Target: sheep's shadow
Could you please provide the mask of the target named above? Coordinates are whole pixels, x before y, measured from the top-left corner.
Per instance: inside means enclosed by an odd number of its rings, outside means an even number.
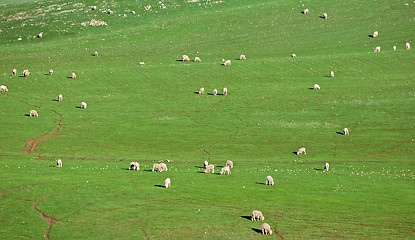
[[[300,12],[303,14],[305,14],[305,12],[303,11]]]
[[[69,76],[65,78],[72,79],[72,76]]]
[[[295,155],[297,155],[297,152],[291,152]]]
[[[30,114],[25,114],[26,117],[30,117]]]
[[[318,168],[314,168],[314,170],[319,171],[321,171],[325,169]]]
[[[145,169],[147,170],[142,170],[148,172],[153,172],[153,170],[151,169]]]
[[[215,95],[212,93],[207,93],[207,95]]]
[[[198,171],[197,173],[201,173],[204,174],[206,172],[202,171]]]
[[[218,175],[222,175],[218,172],[214,173],[211,174]]]
[[[91,54],[91,56],[97,56],[95,54]]]
[[[79,106],[75,106],[75,108],[77,108],[81,109],[83,107]]]
[[[241,218],[248,219],[246,220],[251,220],[251,216],[241,216]]]
[[[373,38],[375,37],[371,34],[370,34],[367,36]]]
[[[326,75],[323,77],[331,78],[331,75]]]
[[[45,75],[52,75],[49,73],[47,73],[43,75],[47,76]]]
[[[307,88],[310,90],[314,90],[314,88]]]
[[[26,76],[20,75],[17,77],[24,78]]]
[[[319,16],[319,18],[325,19],[324,16]]]
[[[199,95],[199,92],[195,92],[197,91],[193,92],[195,94]]]
[[[345,135],[341,132],[338,132],[338,131],[336,133],[341,135]]]
[[[52,101],[60,102],[59,101],[58,99],[52,99]]]
[[[267,185],[265,183],[261,182],[256,182],[256,184],[265,185]]]
[[[262,230],[260,229],[254,228],[250,228],[257,233],[261,233],[262,235]]]
[[[159,184],[153,186],[157,187],[164,188],[166,187],[163,185],[157,185]]]
[[[185,62],[181,59],[177,59],[176,61],[183,62]]]

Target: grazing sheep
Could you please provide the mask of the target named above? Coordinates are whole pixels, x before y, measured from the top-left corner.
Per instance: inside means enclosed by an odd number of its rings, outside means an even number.
[[[36,36],[40,39],[44,38],[43,37],[43,32],[40,33]]]
[[[92,10],[96,10],[98,8],[96,6],[92,6],[91,9]]]
[[[171,182],[170,178],[166,178],[165,183],[165,188],[171,187]]]
[[[256,221],[257,219],[262,220],[264,220],[264,217],[261,211],[256,210],[255,209],[252,213],[251,221]]]
[[[61,94],[59,95],[58,96],[58,100],[59,102],[63,100],[63,95]]]
[[[297,151],[297,155],[303,155],[301,154],[306,155],[306,151],[305,148],[301,148]]]
[[[267,176],[266,179],[266,185],[274,185],[274,181],[272,177],[271,176]]]
[[[227,95],[228,90],[226,89],[228,88],[223,88],[223,95]]]
[[[204,171],[206,173],[210,173],[210,171],[211,169],[213,174],[214,172],[214,165],[210,164],[212,165],[207,165]]]
[[[203,87],[199,89],[199,94],[204,94],[205,90]]]
[[[8,88],[6,86],[2,85],[0,87],[0,92],[8,92]]]
[[[138,171],[139,169],[139,163],[137,162],[131,162],[130,165],[129,170],[134,169],[132,170]]]
[[[52,69],[49,71],[49,75],[52,75],[54,71]]]
[[[231,175],[230,167],[228,166],[226,166],[222,168],[220,172],[220,176],[221,175],[228,173],[226,174]]]
[[[16,75],[17,73],[17,69],[13,69],[12,71],[12,75]]]
[[[334,71],[331,71],[330,74],[331,77],[334,77]]]
[[[36,110],[30,110],[30,114],[29,115],[30,117],[35,116],[33,117],[38,117],[38,114]]]
[[[240,55],[240,60],[246,60],[246,56],[244,55]]]
[[[81,105],[81,109],[86,109],[87,107],[87,106],[86,102],[82,102]]]
[[[218,92],[216,88],[215,90],[214,88],[213,95],[217,95]]]
[[[378,35],[378,31],[375,31],[372,36],[374,38],[376,38]]]
[[[76,78],[76,74],[74,73],[73,72],[71,78],[74,79]]]
[[[190,61],[190,60],[189,56],[185,55],[182,56],[182,61]]]
[[[262,226],[262,234],[268,235],[272,235],[272,231],[270,225],[266,223],[263,223]]]
[[[159,164],[155,163],[154,165],[153,163],[153,167],[152,172],[153,170],[153,173],[156,168],[160,173],[162,171],[162,167],[161,164]]]
[[[57,161],[57,167],[62,167],[62,161],[63,160],[59,159]]]
[[[375,48],[374,51],[375,52],[380,52],[380,46],[379,46]]]
[[[98,52],[96,52],[95,51],[94,56],[98,56]]]
[[[231,65],[231,60],[226,60],[223,65],[227,66],[225,65]]]
[[[396,51],[396,46],[393,46],[393,50]]]
[[[164,163],[160,163],[161,169],[161,171],[167,171],[168,169],[166,164]]]
[[[344,128],[343,131],[343,135],[349,135],[349,131],[348,128]]]
[[[230,166],[228,167],[233,168],[233,161],[229,160],[227,160],[226,163],[225,167],[226,166]]]
[[[291,57],[294,58],[296,57],[296,54],[292,54]]]
[[[309,9],[304,9],[303,14],[308,14],[309,13]]]
[[[195,57],[194,61],[197,62],[201,62],[201,59],[199,57]]]
[[[324,171],[328,171],[329,169],[329,163],[325,163],[324,167]]]
[[[23,71],[23,75],[24,77],[28,77],[30,73],[27,69]]]
[[[406,45],[405,45],[407,50],[410,50],[411,49],[409,41],[408,43],[407,41]]]
[[[320,90],[320,86],[318,84],[314,84],[314,90]]]
[[[323,18],[325,19],[329,18],[328,17],[326,13],[323,13]]]
[[[204,161],[204,168],[206,169],[209,164],[208,165],[208,161]]]

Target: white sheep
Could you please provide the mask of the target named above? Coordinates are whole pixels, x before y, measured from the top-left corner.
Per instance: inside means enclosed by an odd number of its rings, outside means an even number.
[[[74,79],[76,78],[76,74],[74,73],[73,72],[71,78]]]
[[[0,87],[0,92],[8,92],[8,88],[6,86],[2,85]]]
[[[185,55],[182,56],[182,61],[190,61],[190,60],[189,56]]]
[[[218,92],[216,88],[215,90],[214,88],[213,95],[217,95]]]
[[[51,69],[50,68],[49,75],[52,75],[54,71]]]
[[[240,55],[240,58],[238,59],[242,60],[246,60],[246,56],[244,55]]]
[[[274,185],[274,181],[272,177],[271,176],[267,176],[266,179],[266,185]]]
[[[59,95],[58,96],[58,100],[59,102],[63,100],[63,95],[61,94]]]
[[[302,155],[302,154],[306,155],[306,149],[304,148],[299,148],[298,152],[297,150],[297,155]]]
[[[320,90],[320,86],[318,84],[314,84],[314,90]]]
[[[204,161],[204,168],[206,169],[209,164],[208,165],[208,161]]]
[[[255,209],[252,213],[251,221],[256,221],[257,219],[262,220],[264,220],[264,217],[261,211],[256,210]]]
[[[195,57],[194,61],[197,62],[201,62],[201,59],[199,57]]]
[[[324,171],[328,171],[329,169],[329,163],[325,163],[324,167]]]
[[[266,223],[263,223],[262,226],[262,234],[268,235],[272,235],[272,231],[270,225]]]
[[[203,171],[206,173],[210,173],[210,171],[211,169],[213,174],[214,172],[214,165],[211,164],[211,165],[206,166],[205,170]]]
[[[38,117],[38,114],[36,110],[30,110],[30,114],[29,115],[30,117],[35,116],[33,117]]]
[[[221,175],[228,173],[226,174],[231,175],[230,167],[228,166],[226,166],[222,168],[220,172],[220,176]]]
[[[98,56],[98,52],[96,50],[94,53],[94,56]]]
[[[17,69],[13,69],[12,71],[12,75],[16,75],[17,73]]]
[[[23,71],[23,75],[24,77],[28,77],[30,73],[27,69]]]
[[[57,167],[62,167],[62,161],[63,160],[59,159],[57,161]]]
[[[162,167],[161,164],[154,163],[153,166],[152,172],[153,170],[153,173],[156,168],[160,173],[162,171]]]
[[[228,88],[223,88],[223,94],[226,95],[227,95],[228,90],[226,89]]]
[[[334,71],[331,71],[330,74],[331,77],[334,77]]]
[[[393,46],[393,51],[396,51],[396,46]]]
[[[378,35],[378,31],[374,31],[373,35],[371,36],[374,38],[376,38]]]
[[[407,41],[406,45],[405,45],[407,50],[410,50],[411,49],[409,41],[408,43]]]
[[[160,163],[161,171],[167,171],[168,169],[166,164],[164,163]]]
[[[199,94],[204,94],[205,90],[203,87],[199,89]]]
[[[81,109],[86,109],[87,107],[87,106],[86,102],[82,102],[81,105]]]
[[[323,13],[323,18],[325,19],[329,18],[328,17],[326,13]]]
[[[41,39],[43,38],[43,32],[42,32],[38,34],[37,37]]]
[[[349,135],[349,131],[348,128],[344,128],[343,131],[343,135]]]
[[[228,167],[233,168],[233,161],[229,160],[227,160],[226,163],[225,167],[226,166],[230,166]]]
[[[303,14],[308,14],[309,13],[309,9],[304,9]]]
[[[380,46],[377,46],[374,50],[374,52],[380,52]]]
[[[292,54],[291,57],[294,58],[296,57],[296,54]]]
[[[226,60],[223,65],[227,66],[225,65],[231,65],[231,60]]]
[[[139,163],[137,162],[131,162],[130,165],[129,170],[133,169],[133,170],[137,171],[141,168],[139,168]]]
[[[91,9],[92,10],[96,10],[98,8],[96,6],[92,6]]]
[[[165,183],[165,188],[171,187],[171,182],[170,178],[166,178]]]

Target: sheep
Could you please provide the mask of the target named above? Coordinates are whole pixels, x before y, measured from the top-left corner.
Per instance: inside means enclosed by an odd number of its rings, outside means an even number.
[[[207,165],[204,171],[206,173],[210,173],[210,171],[211,169],[213,174],[214,172],[214,165],[210,164],[212,165]]]
[[[162,167],[161,164],[159,164],[155,163],[154,165],[153,163],[153,167],[152,171],[154,172],[155,168],[156,170],[157,168],[160,173],[162,171]]]
[[[242,60],[246,60],[246,56],[244,55],[240,55],[240,58],[238,59]]]
[[[343,131],[343,135],[349,135],[349,131],[348,128],[344,128]]]
[[[8,88],[6,86],[2,85],[0,87],[0,92],[8,92]]]
[[[227,66],[225,65],[231,65],[231,60],[226,60],[223,65]]]
[[[272,177],[271,176],[267,176],[266,179],[266,185],[274,185],[274,181]]]
[[[130,165],[129,170],[134,169],[132,170],[138,171],[139,169],[139,163],[137,162],[131,162]]]
[[[57,161],[57,166],[55,167],[62,167],[62,161],[63,160],[59,159]]]
[[[297,155],[303,155],[301,154],[306,155],[306,149],[304,148],[299,148],[298,152],[297,150]]]
[[[182,61],[190,61],[190,60],[189,56],[185,55],[182,56]]]
[[[164,163],[160,163],[161,169],[161,171],[167,171],[168,169],[166,164]]]
[[[324,167],[324,171],[328,171],[329,169],[329,163],[325,163]]]
[[[314,90],[320,90],[320,86],[318,84],[314,84]]]
[[[54,71],[51,69],[50,68],[49,75],[52,75]]]
[[[304,9],[303,14],[308,14],[309,13],[309,9]]]
[[[94,53],[94,56],[98,56],[98,52],[96,50]]]
[[[82,102],[81,105],[81,109],[86,109],[87,107],[87,106],[86,102]]]
[[[328,17],[326,13],[323,13],[323,18],[325,19],[329,18]]]
[[[226,163],[225,167],[226,166],[230,166],[228,167],[233,168],[233,161],[229,160],[227,160]]]
[[[266,223],[263,223],[262,226],[262,234],[268,235],[272,235],[272,231],[270,225]]]
[[[376,38],[378,35],[378,31],[374,31],[373,35],[371,36],[374,38]]]
[[[63,100],[63,95],[61,94],[59,95],[58,96],[58,100],[59,102]]]
[[[96,10],[98,8],[96,6],[92,6],[91,9],[92,10]]]
[[[199,94],[204,94],[205,90],[202,86],[199,90]]]
[[[291,57],[294,58],[296,57],[296,54],[292,54]]]
[[[377,46],[374,50],[374,52],[380,52],[380,46]]]
[[[33,117],[38,117],[38,114],[36,110],[30,110],[30,114],[29,115],[30,117],[35,116]]]
[[[27,69],[23,71],[23,75],[24,77],[28,77],[30,73]]]
[[[262,220],[264,220],[264,217],[261,211],[256,210],[255,209],[252,213],[251,221],[256,221],[257,219]]]
[[[213,94],[214,95],[216,96],[218,92],[217,89],[214,89]]]
[[[407,41],[406,45],[405,45],[407,50],[410,50],[411,49],[409,41],[408,43]]]
[[[228,166],[226,166],[222,168],[220,172],[220,176],[221,175],[228,173],[226,174],[231,175],[230,167]]]
[[[36,36],[40,39],[44,38],[43,37],[43,32],[40,33]]]
[[[165,188],[171,187],[171,182],[170,178],[166,178],[165,183]]]
[[[396,51],[396,46],[393,46],[393,51]]]
[[[334,71],[331,71],[330,74],[331,77],[334,77]]]
[[[74,73],[73,72],[71,78],[74,79],[76,78],[76,74]]]
[[[17,73],[17,69],[13,69],[12,71],[12,75],[16,75]]]
[[[223,88],[223,95],[227,95],[228,90],[226,89],[228,88]]]
[[[206,169],[209,164],[208,165],[208,161],[204,161],[204,168]]]
[[[201,59],[199,57],[195,57],[194,61],[197,62],[201,62]]]

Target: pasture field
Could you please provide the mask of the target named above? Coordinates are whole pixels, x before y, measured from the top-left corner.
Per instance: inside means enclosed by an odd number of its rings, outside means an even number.
[[[314,0],[225,0],[221,1],[145,0],[7,1],[0,2],[0,84],[8,87],[9,91],[0,93],[0,239],[254,239],[259,238],[286,239],[415,239],[415,50],[405,50],[406,41],[415,46],[414,11],[415,3],[402,1]],[[218,175],[228,158],[235,163],[231,175]],[[152,164],[166,161],[168,172],[151,172]],[[215,174],[203,174],[204,160],[216,165]],[[265,217],[264,221],[250,221],[252,210],[261,210]],[[262,222],[271,224],[273,236],[261,236]],[[181,62],[183,54],[201,58],[202,62]],[[106,21],[104,26],[81,26],[92,19]],[[128,171],[129,162],[140,162],[140,171]],[[275,186],[264,185],[267,175],[274,177]],[[220,94],[225,86],[229,95],[211,95],[216,87]],[[167,177],[172,180],[172,187],[167,189],[162,186]],[[39,118],[27,117],[32,108],[39,113]],[[301,147],[306,147],[307,155],[293,154]],[[232,65],[223,67],[221,59],[232,60]],[[345,126],[350,130],[350,137],[340,134]],[[55,168],[57,159],[63,159],[63,168]],[[322,171],[325,162],[330,163],[330,171]],[[31,71],[29,77],[21,76],[24,69]],[[196,94],[201,86],[205,88],[206,94]],[[79,109],[82,101],[88,104],[88,109]],[[369,37],[375,30],[380,32],[377,38]],[[319,84],[322,90],[312,90],[314,84]],[[17,76],[10,75],[13,68],[18,70]],[[56,101],[59,94],[63,94],[63,102]],[[77,74],[77,79],[70,79],[72,71]],[[306,8],[311,9],[309,14],[300,13]],[[248,60],[237,60],[244,53]],[[42,32],[43,39],[32,37]],[[372,52],[379,45],[382,52]],[[325,11],[329,19],[320,18]]]

